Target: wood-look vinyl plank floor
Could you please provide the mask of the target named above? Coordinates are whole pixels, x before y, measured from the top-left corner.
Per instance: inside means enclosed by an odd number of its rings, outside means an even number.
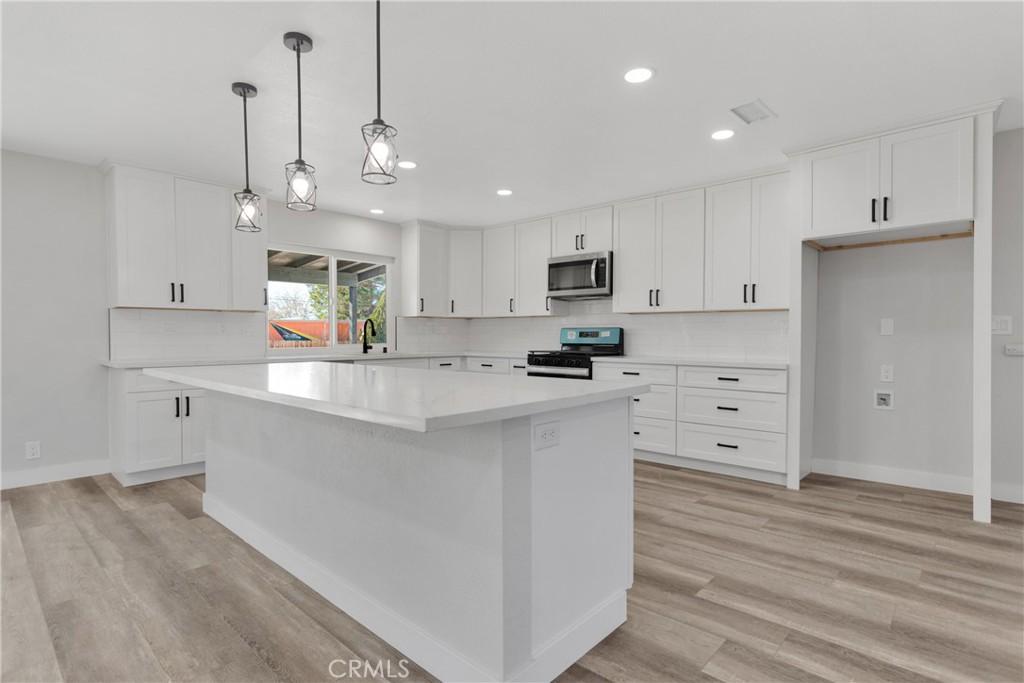
[[[671,681],[834,681],[844,683],[952,681],[1018,682],[1024,680],[1024,506],[994,502],[992,526],[972,523],[970,497],[814,474],[796,492],[756,482],[637,462],[635,493],[635,582],[628,599],[628,621],[559,677],[560,683],[661,683]],[[107,474],[2,492],[2,681],[331,681],[326,665],[335,658],[398,663],[403,655],[202,512],[203,474],[126,489]],[[410,662],[408,681],[434,681],[427,672]]]

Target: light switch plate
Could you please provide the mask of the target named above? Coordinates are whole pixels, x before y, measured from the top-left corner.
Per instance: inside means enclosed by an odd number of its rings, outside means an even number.
[[[882,364],[880,371],[880,381],[883,382],[890,383],[894,382],[894,366],[891,364]]]
[[[29,441],[25,443],[25,459],[37,459],[41,457],[41,446],[39,441]]]
[[[890,318],[881,318],[880,323],[879,334],[882,336],[892,336],[894,333],[894,319]]]
[[[1011,315],[994,315],[992,321],[992,335],[1012,335],[1013,331],[1013,319]]]

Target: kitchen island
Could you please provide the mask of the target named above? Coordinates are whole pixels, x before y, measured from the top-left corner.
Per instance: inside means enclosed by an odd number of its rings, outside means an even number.
[[[650,389],[644,382],[602,382],[472,374],[319,362],[145,369],[146,375],[211,391],[204,511],[436,676],[444,681],[551,680],[626,620],[626,591],[632,583],[632,454],[629,431],[630,397]]]

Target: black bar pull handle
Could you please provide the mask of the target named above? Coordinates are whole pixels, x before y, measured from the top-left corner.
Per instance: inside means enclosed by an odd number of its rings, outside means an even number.
[[[748,284],[745,283],[743,286],[743,303],[748,303],[747,291],[748,289]]]
[[[751,303],[756,303],[756,283],[751,284]]]
[[[724,411],[738,412],[738,407],[718,406],[716,406],[717,410]]]
[[[581,250],[585,250],[585,234],[581,234],[580,237],[580,248]]]
[[[545,307],[546,311],[550,312],[550,304],[551,298],[546,296],[545,301]]]
[[[175,302],[176,301],[175,296],[175,283],[171,282],[173,283],[170,283],[171,293],[171,302]]]
[[[442,363],[439,363],[439,367],[449,367],[453,365],[451,362],[446,362]]]
[[[421,297],[419,300],[419,312],[424,312],[424,299]]]
[[[575,248],[576,250],[580,250],[580,235],[578,234],[576,235],[575,236]]]
[[[518,369],[526,369],[526,366],[524,365],[513,365],[513,368]]]
[[[481,363],[481,367],[493,367],[493,364],[485,363]]]
[[[719,442],[715,444],[719,447],[731,449],[738,449],[739,447],[738,445],[726,444]]]
[[[872,198],[871,203],[871,222],[873,223],[877,222],[876,214],[877,204],[877,198]]]
[[[640,398],[638,397],[634,397],[633,400],[635,402],[640,402]]]
[[[740,382],[739,378],[733,377],[726,377],[720,376],[716,378],[720,381]]]
[[[640,435],[640,432],[638,431],[634,431],[633,434],[636,435]]]
[[[622,371],[622,375],[631,376],[639,376],[641,372],[635,371]]]
[[[185,400],[185,417],[190,417],[190,396],[186,395]]]
[[[883,221],[889,221],[889,204],[890,198],[887,196],[883,198]]]
[[[510,313],[513,313],[514,311],[513,300],[514,302],[513,298],[509,298],[509,309]]]
[[[653,306],[653,294],[654,290],[650,288],[649,293],[649,306]]]
[[[175,397],[175,416],[176,418],[180,417],[180,397]]]
[[[264,306],[268,305],[268,288],[264,286]]]
[[[452,299],[451,302],[451,313],[454,313],[454,299]]]
[[[184,283],[179,283],[180,300],[181,304],[185,302],[185,296]]]
[[[655,306],[660,306],[660,288],[655,290]]]

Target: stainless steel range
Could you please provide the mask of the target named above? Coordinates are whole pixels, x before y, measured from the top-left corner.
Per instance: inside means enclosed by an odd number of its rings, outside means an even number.
[[[570,327],[561,329],[560,337],[561,349],[556,351],[529,351],[526,371],[529,376],[583,379],[592,379],[592,361],[593,357],[620,356],[624,354],[624,330],[619,327]]]

